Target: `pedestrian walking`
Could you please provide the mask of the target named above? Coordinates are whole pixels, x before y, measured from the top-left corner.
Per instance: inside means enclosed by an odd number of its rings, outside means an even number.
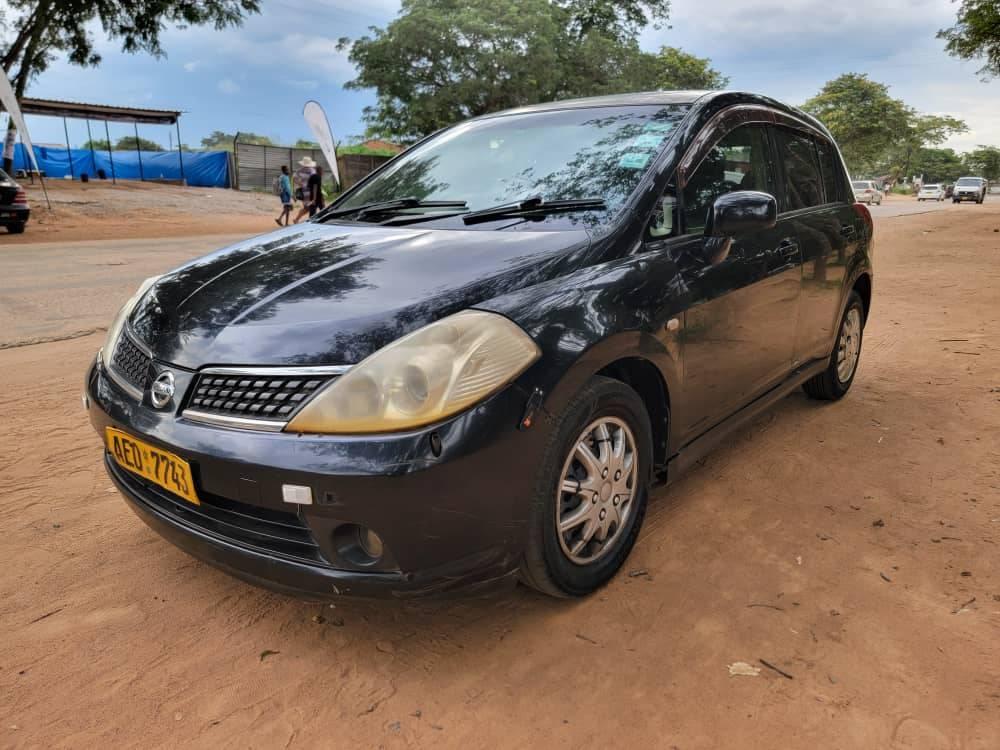
[[[295,173],[294,178],[295,192],[294,196],[296,200],[300,201],[302,205],[294,220],[297,224],[309,211],[309,206],[308,183],[309,179],[315,172],[317,165],[313,159],[305,155],[298,163],[299,168]]]
[[[317,212],[325,208],[325,200],[322,189],[322,180],[323,170],[321,166],[317,166],[315,172],[309,179],[307,184],[310,197],[309,215],[311,219]]]
[[[275,220],[279,226],[288,226],[290,222],[290,216],[293,205],[291,180],[288,165],[282,165],[279,180],[279,197],[281,202],[282,208],[281,214]]]

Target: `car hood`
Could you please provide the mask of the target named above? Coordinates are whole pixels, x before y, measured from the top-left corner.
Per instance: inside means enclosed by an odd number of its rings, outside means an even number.
[[[192,369],[207,365],[292,365],[353,364],[410,331],[491,298],[566,273],[582,264],[591,240],[584,230],[550,232],[445,230],[309,223],[248,240],[194,261],[162,277],[139,302],[129,319],[130,329],[159,360]]]

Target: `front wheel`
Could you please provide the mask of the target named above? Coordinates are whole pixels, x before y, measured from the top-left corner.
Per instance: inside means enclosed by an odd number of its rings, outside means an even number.
[[[596,376],[583,388],[557,420],[539,470],[529,515],[528,537],[519,572],[520,581],[547,595],[566,598],[585,596],[608,582],[623,564],[634,545],[645,514],[652,452],[652,432],[647,410],[636,392],[620,381]]]
[[[860,356],[865,318],[863,303],[859,294],[852,290],[839,328],[837,342],[831,355],[827,369],[804,383],[802,388],[808,396],[815,399],[832,401],[841,399],[849,390],[853,382]]]

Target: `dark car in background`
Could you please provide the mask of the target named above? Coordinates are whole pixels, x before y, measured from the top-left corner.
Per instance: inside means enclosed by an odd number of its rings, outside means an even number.
[[[23,233],[30,216],[30,209],[28,204],[26,192],[17,182],[2,170],[0,170],[0,225],[6,228],[9,233],[16,234]]]
[[[838,148],[817,119],[765,97],[735,92],[656,92],[534,105],[457,124],[420,142],[373,173],[313,221],[239,243],[145,282],[119,313],[86,377],[84,401],[104,444],[104,466],[130,506],[152,528],[192,555],[252,582],[310,597],[357,595],[413,596],[522,581],[550,595],[583,596],[607,582],[622,565],[640,533],[650,486],[673,481],[733,431],[800,386],[814,399],[842,398],[853,383],[872,296],[872,220],[867,208],[857,203]]]
[[[984,202],[988,187],[988,183],[984,178],[978,177],[961,177],[956,182],[953,190],[952,197],[953,203],[957,203],[968,200],[980,204]]]

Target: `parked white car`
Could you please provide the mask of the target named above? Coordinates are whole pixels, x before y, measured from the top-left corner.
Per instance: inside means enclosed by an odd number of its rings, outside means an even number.
[[[863,203],[880,205],[882,201],[882,192],[873,181],[852,181],[855,201]]]
[[[944,200],[945,196],[945,190],[943,185],[937,184],[926,184],[921,187],[917,197],[919,201],[930,200],[934,200],[939,202]]]

